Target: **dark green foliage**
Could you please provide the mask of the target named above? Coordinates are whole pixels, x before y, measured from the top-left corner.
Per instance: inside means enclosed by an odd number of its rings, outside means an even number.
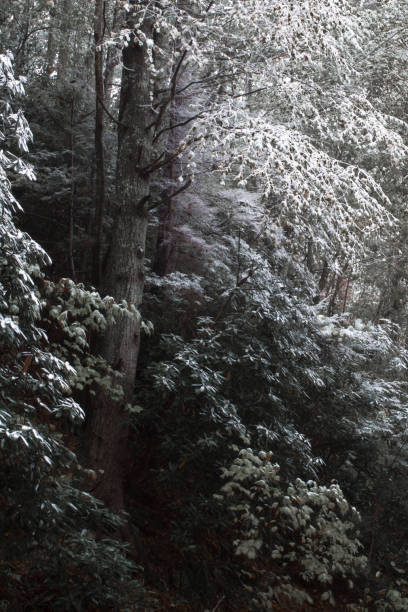
[[[1,210],[0,233],[1,252],[0,265],[0,459],[0,523],[2,527],[2,543],[0,549],[0,598],[9,609],[20,610],[31,604],[38,610],[59,609],[63,610],[118,609],[125,604],[136,609],[142,590],[135,576],[136,569],[126,556],[126,548],[112,537],[123,523],[81,487],[87,486],[86,475],[69,446],[69,424],[83,420],[83,411],[73,399],[67,378],[74,372],[69,364],[55,357],[50,351],[46,334],[40,326],[41,300],[35,282],[42,283],[40,267],[49,261],[43,250],[26,234],[17,229],[13,218],[19,207],[11,193],[7,170],[31,175],[31,169],[14,156],[6,153],[2,157],[0,167],[0,204]],[[3,124],[9,131],[3,142],[15,135],[23,149],[31,134],[22,115],[10,113],[10,93],[22,93],[21,83],[14,79],[10,56],[0,56],[0,100]]]
[[[386,584],[393,584],[391,560],[396,553],[394,535],[406,512],[404,496],[395,497],[396,478],[404,478],[406,458],[404,431],[407,388],[400,380],[407,359],[396,328],[384,322],[380,327],[347,317],[327,317],[319,314],[323,306],[307,306],[314,290],[313,281],[291,255],[273,250],[267,240],[255,240],[251,232],[237,231],[239,238],[217,235],[217,261],[200,261],[200,275],[177,272],[161,278],[151,274],[145,300],[145,309],[157,332],[144,341],[143,365],[136,389],[137,409],[133,418],[136,436],[145,442],[134,448],[136,475],[143,464],[142,492],[155,481],[156,494],[162,506],[155,519],[155,529],[165,529],[173,545],[183,594],[204,601],[211,600],[221,580],[226,597],[235,598],[241,562],[233,553],[230,516],[222,503],[215,503],[213,497],[222,486],[221,473],[231,463],[239,450],[248,447],[271,454],[280,464],[280,477],[284,486],[298,478],[313,478],[328,486],[335,478],[363,516],[359,526],[372,576],[378,569],[380,559],[390,567]],[[135,504],[134,520],[149,532],[149,521],[143,508]],[[190,576],[189,564],[198,563],[201,580]],[[259,563],[269,564],[268,553],[256,553]],[[361,586],[360,595],[351,595],[356,603],[364,594]],[[239,274],[235,274],[237,253],[239,257]],[[373,597],[378,597],[377,584],[373,584]],[[130,481],[130,496],[137,494]],[[216,269],[219,282],[211,280]],[[175,328],[176,334],[164,333]]]
[[[378,71],[366,75],[375,108],[367,97],[363,77],[351,73],[375,55],[358,48],[372,24],[343,31],[351,39],[337,65],[326,51],[333,42],[336,57],[345,41],[338,31],[322,25],[331,9],[343,11],[343,3],[313,3],[317,14],[306,12],[317,28],[306,32],[299,3],[273,4],[292,53],[282,52],[261,9],[252,15],[239,10],[253,5],[232,3],[231,45],[237,31],[238,47],[217,52],[236,78],[218,64],[210,44],[224,39],[222,3],[190,3],[164,2],[164,26],[145,44],[160,73],[152,74],[152,104],[151,131],[158,134],[153,157],[161,168],[162,149],[172,154],[194,123],[190,113],[199,112],[201,122],[192,137],[203,149],[185,151],[153,175],[148,204],[152,220],[146,249],[154,269],[158,226],[168,214],[165,236],[174,248],[165,277],[147,270],[143,314],[154,323],[154,334],[143,337],[133,400],[122,408],[124,421],[131,424],[130,443],[124,453],[125,495],[130,521],[126,527],[89,493],[103,475],[83,468],[90,440],[84,432],[84,412],[73,398],[79,396],[88,412],[91,398],[103,387],[109,401],[121,403],[120,357],[109,365],[99,356],[97,334],[103,336],[118,310],[138,318],[135,306],[87,290],[94,233],[94,105],[90,4],[60,0],[55,6],[36,0],[13,22],[0,10],[0,27],[29,79],[25,108],[35,139],[29,159],[36,165],[37,183],[19,155],[31,133],[12,99],[23,87],[12,75],[11,56],[1,56],[0,87],[2,156],[0,160],[0,524],[5,527],[0,552],[0,598],[15,610],[29,604],[38,609],[151,609],[134,568],[116,537],[123,530],[159,599],[158,609],[238,611],[308,606],[339,610],[349,602],[358,610],[402,611],[407,609],[405,524],[408,518],[405,484],[408,473],[405,313],[404,228],[405,125],[384,115],[382,88],[370,81]],[[116,85],[105,103],[107,202],[115,205]],[[52,255],[51,281],[44,282],[41,270],[51,262],[37,243],[15,227],[18,205],[11,190],[26,210],[22,226]],[[108,205],[104,220],[103,251],[107,245],[115,208]],[[246,37],[253,25],[264,41],[255,54]],[[385,231],[390,210],[398,218],[392,240]],[[174,101],[165,83],[180,68]],[[112,40],[105,39],[104,60],[117,42],[118,18]],[[244,58],[260,57],[250,80]],[[289,17],[307,37],[293,40]],[[393,100],[394,113],[403,115],[402,95]],[[106,2],[106,32],[114,5]],[[196,23],[196,11],[216,12]],[[272,71],[262,68],[268,47]],[[168,130],[168,113],[181,129]],[[189,190],[166,199],[169,194],[189,184]],[[350,15],[346,12],[339,21],[346,28]],[[357,17],[373,8],[361,5]],[[24,39],[25,25],[35,29]],[[303,54],[309,44],[313,58]],[[172,45],[181,55],[171,57]]]

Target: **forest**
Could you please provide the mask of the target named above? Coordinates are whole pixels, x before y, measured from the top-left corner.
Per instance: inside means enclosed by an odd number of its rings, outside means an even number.
[[[408,0],[0,0],[0,610],[11,612],[123,612],[408,611],[408,19]]]

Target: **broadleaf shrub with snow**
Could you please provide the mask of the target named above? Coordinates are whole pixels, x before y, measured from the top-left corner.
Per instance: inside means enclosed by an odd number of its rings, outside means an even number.
[[[287,486],[280,484],[279,465],[271,463],[271,454],[264,451],[256,452],[249,448],[240,451],[238,456],[229,467],[223,469],[222,477],[226,482],[214,497],[225,503],[232,517],[236,536],[234,543],[235,553],[249,559],[276,560],[278,565],[269,569],[264,577],[266,584],[259,590],[254,588],[254,597],[269,609],[273,608],[273,601],[283,595],[297,604],[305,602],[312,603],[306,584],[314,581],[330,586],[336,578],[349,579],[349,586],[353,586],[352,580],[364,571],[368,559],[361,553],[362,545],[355,534],[359,516],[355,508],[350,506],[338,485],[322,486],[311,480],[306,482],[298,478]],[[287,577],[291,572],[291,566],[298,568],[297,573],[305,583],[303,593],[299,583],[291,584]],[[334,601],[331,592],[325,589],[321,598]],[[248,588],[253,589],[249,580]]]
[[[50,262],[45,253],[29,236],[18,229],[13,218],[20,208],[10,189],[9,172],[20,172],[33,179],[32,170],[17,156],[6,151],[0,155],[0,388],[0,521],[4,528],[0,552],[0,599],[5,609],[24,609],[28,604],[38,609],[84,609],[92,605],[100,609],[139,599],[143,592],[139,580],[135,579],[135,565],[127,559],[125,547],[111,536],[122,524],[122,520],[111,513],[87,492],[87,471],[82,468],[67,438],[67,421],[81,422],[84,417],[83,411],[73,398],[69,381],[76,373],[70,364],[53,353],[40,320],[42,303],[32,275],[39,276],[42,264]],[[24,153],[31,132],[17,106],[17,96],[23,94],[22,82],[14,77],[11,54],[0,55],[0,118],[3,130],[0,134],[2,146],[15,139]]]

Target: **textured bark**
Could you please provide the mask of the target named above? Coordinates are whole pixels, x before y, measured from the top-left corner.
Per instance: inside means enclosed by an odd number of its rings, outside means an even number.
[[[48,76],[53,72],[56,57],[55,38],[55,28],[56,12],[54,4],[50,9],[49,14],[49,27],[47,39],[46,65],[46,72]]]
[[[19,38],[14,55],[15,68],[16,74],[23,70],[27,62],[27,43],[31,26],[32,18],[32,5],[30,0],[26,0],[22,3],[20,21],[21,25]]]
[[[167,203],[162,205],[159,214],[159,226],[156,247],[155,259],[153,269],[156,274],[160,276],[166,276],[174,270],[175,266],[176,244],[175,231],[175,222],[176,212],[174,200],[170,199]]]
[[[177,215],[177,207],[176,198],[171,197],[162,204],[159,210],[159,224],[154,263],[153,268],[154,272],[160,276],[164,276],[170,273],[174,270],[175,266],[177,243],[175,232],[176,219]],[[167,191],[169,196],[175,189],[175,177],[177,173],[175,166],[176,163],[174,159],[164,170],[164,174],[169,183]],[[170,130],[168,140],[168,149],[170,152],[175,150],[176,144],[176,137],[175,130]],[[174,116],[175,101],[173,101],[171,106],[172,108],[167,121],[169,125],[175,123]]]
[[[114,46],[109,44],[106,54],[106,61],[104,77],[105,100],[108,106],[110,102],[112,93],[114,68],[119,63],[119,50]],[[110,30],[114,35],[118,33],[120,26],[121,6],[118,0],[113,0],[113,12],[111,26]]]
[[[148,164],[150,158],[149,137],[146,128],[146,116],[149,106],[149,77],[146,67],[146,52],[144,47],[131,43],[123,52],[123,67],[120,105],[118,139],[117,201],[120,205],[106,267],[105,286],[106,293],[112,295],[118,300],[124,299],[138,307],[142,299],[144,283],[144,256],[147,222],[147,202],[149,195],[149,175],[141,169]],[[89,424],[89,450],[92,467],[104,471],[93,493],[102,499],[116,512],[125,508],[124,489],[124,480],[126,472],[128,431],[124,405],[132,399],[140,342],[140,322],[134,318],[123,317],[107,329],[100,347],[100,352],[110,365],[122,374],[124,398],[116,403],[108,392],[100,392],[95,398]],[[145,24],[145,34],[150,37],[149,24]]]
[[[76,282],[76,277],[74,257],[74,218],[75,196],[75,168],[74,145],[74,127],[75,105],[75,97],[73,96],[70,102],[70,128],[68,136],[68,148],[70,152],[70,173],[71,185],[69,205],[69,219],[68,242],[68,263],[69,275]]]
[[[58,57],[57,68],[57,79],[60,83],[68,78],[69,50],[70,37],[71,31],[69,19],[70,13],[70,0],[62,0],[58,3],[59,25]]]
[[[103,219],[105,203],[105,173],[104,150],[104,111],[103,107],[104,101],[103,54],[103,49],[102,45],[103,41],[104,16],[105,0],[95,0],[95,7],[94,36],[95,45],[94,60],[95,82],[95,99],[96,103],[95,116],[95,204],[92,261],[92,280],[95,286],[99,286],[101,278],[101,256],[102,234]]]
[[[167,196],[159,209],[159,224],[153,268],[154,272],[160,276],[165,276],[174,270],[176,261],[177,243],[175,229],[177,218],[177,197],[170,197],[176,189],[176,182],[178,171],[176,158],[172,160],[164,170],[164,179],[167,184]],[[177,106],[179,102],[176,93],[179,82],[180,65],[174,64],[172,71],[173,76],[170,89],[166,90],[167,83],[164,78],[156,83],[156,90],[165,92],[158,110],[158,120],[154,130],[156,139],[161,130],[166,130],[160,138],[164,140],[169,156],[176,150],[180,134],[178,134],[177,129],[171,129],[172,126],[177,124]],[[163,34],[156,34],[157,43],[163,50],[167,48]],[[173,50],[168,50],[169,56]]]

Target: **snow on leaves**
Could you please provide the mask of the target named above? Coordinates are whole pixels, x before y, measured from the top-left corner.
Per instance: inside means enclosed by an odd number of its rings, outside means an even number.
[[[255,452],[251,448],[241,449],[238,456],[228,468],[224,468],[222,476],[227,482],[215,496],[216,500],[228,501],[230,511],[233,516],[237,537],[234,543],[235,553],[251,560],[266,554],[286,568],[293,562],[301,566],[300,574],[305,582],[316,580],[324,585],[330,585],[336,575],[351,578],[358,575],[364,570],[367,560],[360,552],[361,544],[354,534],[358,513],[348,503],[338,485],[333,483],[330,487],[318,485],[313,481],[305,482],[299,479],[285,487],[280,484],[279,465],[271,463],[271,454],[263,451]],[[256,597],[272,608],[273,599],[284,593],[291,599],[301,603],[307,601],[309,596],[290,583],[282,586],[282,577],[277,578],[272,570],[265,594],[257,593]],[[334,599],[330,590],[322,594],[322,599]]]

